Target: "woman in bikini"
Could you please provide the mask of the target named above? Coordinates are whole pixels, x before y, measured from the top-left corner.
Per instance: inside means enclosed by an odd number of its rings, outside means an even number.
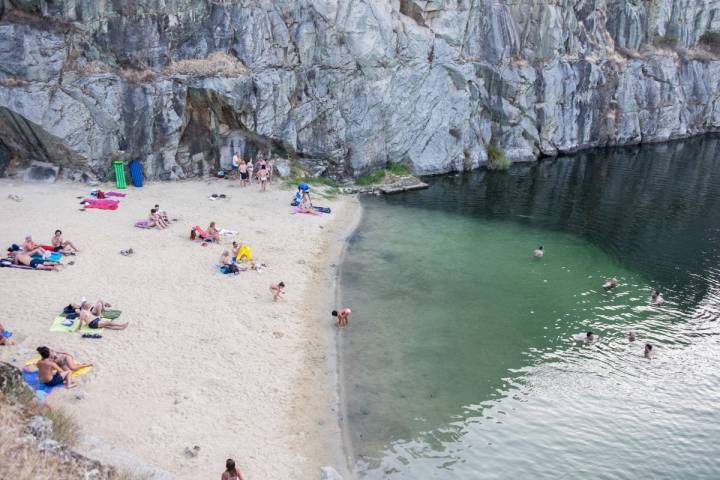
[[[73,372],[83,368],[92,366],[92,364],[86,363],[76,363],[73,358],[71,354],[64,352],[57,351],[50,349],[50,359],[56,363],[63,371],[69,371]]]
[[[208,227],[207,232],[208,236],[205,240],[211,240],[216,242],[220,242],[221,240],[220,231],[216,228],[216,224],[213,220]]]

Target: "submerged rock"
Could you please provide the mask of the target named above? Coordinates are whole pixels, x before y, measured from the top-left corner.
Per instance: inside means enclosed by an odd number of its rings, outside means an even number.
[[[30,158],[45,161],[69,171],[68,178],[111,179],[113,154],[120,149],[142,162],[149,179],[181,179],[227,168],[233,151],[253,159],[259,151],[297,162],[312,175],[348,176],[367,173],[392,161],[410,165],[417,174],[473,169],[487,161],[487,148],[491,141],[516,161],[596,146],[662,141],[720,129],[720,62],[703,34],[720,30],[716,0],[537,2],[486,0],[372,2],[330,2],[323,0],[257,0],[145,2],[142,9],[127,8],[123,2],[60,1],[3,2],[0,17],[0,175],[26,168]],[[286,163],[276,162],[280,176],[287,172]]]

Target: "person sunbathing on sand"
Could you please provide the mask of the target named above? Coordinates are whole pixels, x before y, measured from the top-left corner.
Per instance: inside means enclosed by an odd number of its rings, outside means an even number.
[[[64,370],[55,362],[50,357],[51,353],[49,348],[43,346],[36,349],[42,358],[37,362],[37,366],[39,374],[39,380],[48,386],[52,387],[64,384],[68,389],[76,387],[72,382],[72,372],[69,370]]]
[[[68,310],[74,310],[78,315],[85,304],[90,304],[91,306],[91,313],[94,315],[99,316],[103,314],[106,309],[111,307],[111,304],[99,299],[95,302],[91,304],[86,301],[83,296],[80,303],[76,304],[72,303],[65,307],[64,313],[73,313]]]
[[[25,239],[23,246],[23,251],[30,255],[45,255],[45,250],[39,245],[35,243],[29,234]]]
[[[31,255],[25,252],[17,252],[14,259],[15,264],[19,265],[28,266],[38,270],[50,270],[59,271],[60,264],[49,263],[45,263],[45,261],[41,259],[33,259]]]
[[[275,302],[285,294],[284,290],[285,286],[284,282],[281,281],[277,284],[273,284],[270,286],[270,290],[272,294],[273,298],[274,303]]]
[[[15,341],[10,338],[5,336],[5,334],[6,330],[4,328],[2,324],[0,324],[0,346],[4,346],[15,345]]]
[[[350,308],[345,307],[338,312],[337,310],[333,310],[331,313],[332,316],[337,317],[338,322],[337,323],[338,326],[343,327],[347,326],[349,321],[349,315],[352,313]]]
[[[154,207],[150,212],[149,222],[148,225],[152,227],[154,226],[162,229],[167,228],[168,224],[157,211]]]
[[[84,303],[80,311],[79,316],[81,327],[86,325],[91,329],[99,329],[122,330],[128,327],[128,323],[120,324],[115,323],[110,320],[103,319],[99,316],[94,315],[91,310],[91,305],[88,303]]]
[[[220,242],[221,240],[220,232],[219,231],[216,227],[216,221],[215,223],[214,221],[210,223],[206,232],[209,236],[205,239],[207,240],[211,240],[216,242]]]
[[[55,232],[52,238],[51,243],[53,247],[53,251],[62,253],[67,254],[80,251],[71,241],[65,241],[62,235],[62,231],[58,229]]]
[[[76,363],[73,358],[71,354],[64,352],[57,351],[50,349],[50,359],[58,365],[62,370],[74,372],[83,368],[92,366],[92,364],[86,363]]]

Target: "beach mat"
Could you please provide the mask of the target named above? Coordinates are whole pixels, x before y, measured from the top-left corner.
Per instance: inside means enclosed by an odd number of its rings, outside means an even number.
[[[106,319],[113,320],[119,318],[121,314],[121,310],[109,309],[105,310],[104,310],[101,316]]]
[[[23,370],[22,373],[23,380],[33,389],[37,397],[40,401],[44,401],[47,396],[57,389],[65,388],[64,384],[55,387],[51,387],[39,381],[39,372],[36,371],[32,372],[28,372]],[[72,378],[74,379],[89,372],[93,367],[87,367],[72,373]],[[26,363],[26,365],[34,365],[40,358],[36,358]]]

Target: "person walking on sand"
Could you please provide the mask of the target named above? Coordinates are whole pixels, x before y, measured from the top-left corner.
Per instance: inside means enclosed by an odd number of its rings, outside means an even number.
[[[275,302],[285,294],[284,290],[285,286],[284,282],[281,281],[277,284],[273,284],[270,286],[270,290],[272,294],[273,298],[273,302]]]
[[[42,359],[37,362],[37,366],[39,374],[39,380],[48,386],[53,387],[64,384],[68,389],[76,387],[72,382],[72,371],[61,369],[50,357],[50,348],[43,346],[36,348]]]
[[[94,315],[91,311],[91,306],[89,303],[85,303],[80,310],[79,317],[81,324],[81,328],[86,325],[91,329],[123,330],[128,327],[128,323],[121,324],[115,323],[110,320],[103,319],[99,316]]]
[[[340,311],[334,310],[330,313],[333,317],[337,317],[337,325],[341,327],[347,326],[349,322],[349,317],[352,312],[350,308],[344,307]]]
[[[544,255],[544,248],[543,246],[539,246],[538,248],[534,250],[533,255],[534,257],[538,258],[542,258]]]
[[[221,480],[244,480],[241,473],[237,468],[233,459],[226,459],[226,470],[222,473]]]
[[[71,241],[67,241],[63,239],[62,230],[56,230],[52,239],[51,243],[55,252],[68,253],[79,252],[79,250]]]

